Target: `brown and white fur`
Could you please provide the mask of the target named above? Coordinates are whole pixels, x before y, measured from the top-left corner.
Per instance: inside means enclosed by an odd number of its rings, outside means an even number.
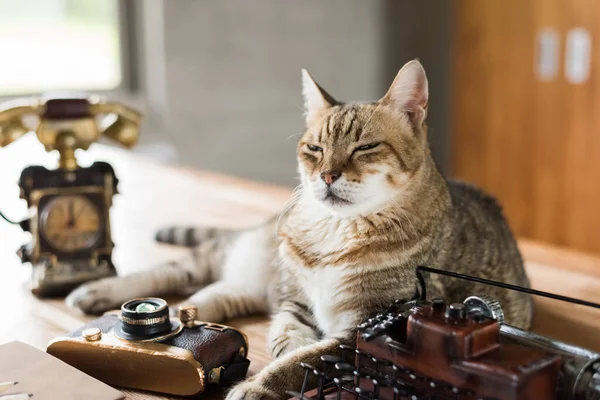
[[[358,322],[396,300],[413,297],[417,286],[414,268],[419,265],[432,266],[525,286],[528,282],[517,246],[499,207],[493,198],[468,185],[446,181],[430,156],[425,121],[428,99],[428,86],[425,72],[419,62],[411,61],[401,69],[388,92],[381,100],[368,104],[343,104],[337,102],[314,82],[307,72],[303,71],[307,129],[298,146],[299,171],[302,181],[289,206],[280,216],[255,229],[241,232],[206,229],[169,229],[158,233],[159,240],[193,246],[190,259],[134,275],[97,281],[78,288],[67,299],[68,303],[87,312],[101,312],[130,298],[176,292],[195,285],[206,285],[188,300],[199,305],[199,319],[217,321],[254,313],[273,313],[269,336],[269,348],[276,359],[260,373],[235,386],[228,394],[228,399],[285,399],[285,390],[298,390],[303,377],[299,361],[317,364],[320,354],[336,352],[340,343],[352,343]],[[501,301],[508,323],[522,327],[530,326],[533,310],[531,298],[527,295],[433,276],[428,280],[430,296],[460,302],[468,295],[484,293]]]

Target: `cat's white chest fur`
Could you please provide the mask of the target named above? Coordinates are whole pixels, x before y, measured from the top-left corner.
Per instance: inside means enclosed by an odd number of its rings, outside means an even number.
[[[356,323],[356,317],[354,312],[339,312],[336,305],[346,300],[342,296],[347,296],[350,294],[336,290],[344,277],[343,269],[338,267],[316,267],[318,268],[304,269],[300,274],[300,284],[310,302],[310,306],[319,328],[326,336],[331,336],[353,328]]]

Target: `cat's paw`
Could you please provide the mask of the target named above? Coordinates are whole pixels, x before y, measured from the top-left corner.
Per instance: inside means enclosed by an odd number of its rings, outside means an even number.
[[[313,332],[303,332],[299,330],[289,330],[282,334],[278,337],[274,337],[268,344],[268,349],[273,357],[278,358],[301,347],[313,344],[317,342],[317,338],[315,337]]]
[[[276,393],[259,383],[258,380],[249,379],[241,382],[235,386],[227,393],[226,400],[275,400],[282,399],[282,396],[278,396]]]
[[[79,309],[88,314],[100,314],[111,309],[118,308],[122,302],[120,298],[116,298],[115,294],[111,287],[110,280],[101,280],[86,284],[80,286],[70,293],[65,300],[66,304],[70,307]]]

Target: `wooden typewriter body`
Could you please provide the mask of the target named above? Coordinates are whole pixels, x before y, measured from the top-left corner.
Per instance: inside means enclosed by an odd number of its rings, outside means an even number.
[[[590,353],[575,361],[565,358],[551,350],[555,344],[567,350],[574,347],[556,341],[544,348],[508,338],[503,332],[502,324],[479,309],[473,310],[463,303],[447,304],[437,298],[431,302],[419,300],[395,303],[387,312],[379,314],[358,326],[356,348],[341,346],[341,354],[321,356],[322,365],[316,367],[304,364],[306,372],[305,384],[300,393],[292,393],[296,399],[424,399],[546,400],[559,399],[600,399],[598,354]],[[318,389],[306,391],[307,386],[317,378]],[[509,327],[511,332],[516,330],[528,337],[535,334]]]

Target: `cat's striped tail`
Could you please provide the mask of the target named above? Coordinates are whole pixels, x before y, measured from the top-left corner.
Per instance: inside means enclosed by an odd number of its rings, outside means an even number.
[[[159,230],[156,232],[155,237],[156,241],[164,243],[183,246],[194,247],[202,243],[233,231],[230,230],[212,227],[208,228],[188,227],[168,227]]]

